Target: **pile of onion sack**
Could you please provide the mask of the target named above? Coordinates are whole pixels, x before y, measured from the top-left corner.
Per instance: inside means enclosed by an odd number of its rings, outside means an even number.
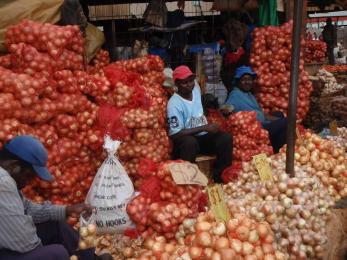
[[[256,98],[265,112],[274,111],[280,111],[287,115],[290,80],[291,53],[292,43],[291,38],[293,23],[289,22],[279,26],[269,26],[256,28],[253,34],[254,40],[251,52],[250,62],[254,70],[257,74],[257,89]],[[301,57],[299,68],[299,80],[297,104],[297,117],[300,122],[305,116],[309,107],[309,97],[312,90],[312,84],[307,74],[304,70],[304,61]],[[302,45],[305,43],[302,40]]]
[[[145,161],[140,161],[140,173],[143,177],[139,190],[141,194],[134,198],[127,206],[127,212],[132,221],[136,224],[136,228],[142,235],[145,238],[161,235],[168,239],[174,239],[176,233],[180,224],[182,224],[184,219],[196,217],[199,211],[199,204],[201,211],[206,201],[202,192],[202,187],[198,185],[177,185],[173,179],[169,168],[171,163],[184,163],[184,161],[168,161],[158,164],[151,164]]]
[[[324,62],[326,58],[327,47],[325,42],[318,40],[307,40],[306,38],[304,47],[305,55],[305,62],[308,63],[320,62]]]
[[[24,190],[25,194],[30,198],[39,202],[48,199],[57,204],[77,203],[83,201],[92,181],[96,171],[103,159],[101,146],[103,142],[102,133],[96,126],[98,107],[97,103],[92,101],[88,96],[99,95],[109,89],[109,84],[106,78],[87,74],[83,70],[83,59],[84,41],[78,26],[60,26],[38,23],[27,20],[23,21],[6,29],[5,43],[9,53],[0,59],[0,97],[4,104],[1,108],[0,125],[0,141],[1,145],[15,136],[22,134],[28,134],[38,137],[48,150],[48,166],[55,178],[55,182],[49,183],[36,179],[33,184]],[[82,77],[85,82],[80,82]]]
[[[115,110],[112,114],[120,114],[120,117],[116,119],[111,132],[117,131],[121,128],[126,128],[127,134],[123,135],[121,140],[123,141],[118,151],[119,157],[134,182],[135,187],[139,187],[142,178],[138,173],[139,164],[141,159],[147,159],[156,163],[164,161],[169,158],[170,144],[167,132],[166,115],[167,96],[162,86],[164,79],[163,71],[164,65],[161,59],[157,56],[148,56],[131,60],[121,61],[111,64],[104,68],[105,75],[115,87],[113,97],[115,98],[111,104]]]
[[[256,119],[256,111],[241,111],[243,112],[238,112],[228,117],[227,123],[229,130],[233,137],[233,159],[237,161],[250,161],[252,158],[252,156],[262,153],[269,155],[273,154],[273,150],[269,140],[268,132],[261,127],[261,123]]]
[[[56,179],[51,184],[37,179],[23,191],[26,196],[36,201],[50,200],[58,205],[83,202],[98,168],[105,157],[102,147],[105,131],[110,132],[124,142],[119,151],[121,159],[127,158],[126,166],[143,156],[158,162],[168,158],[169,144],[164,125],[166,98],[161,88],[163,63],[159,57],[149,56],[139,59],[116,63],[109,65],[108,52],[100,51],[87,67],[83,64],[84,41],[78,26],[58,26],[25,20],[8,28],[5,37],[5,42],[9,53],[0,57],[0,98],[3,102],[0,111],[0,148],[7,141],[18,135],[27,134],[38,137],[48,150],[48,167]],[[116,111],[109,122],[115,123],[106,126],[105,120],[107,113],[100,114],[101,107],[104,111]],[[122,80],[112,76],[112,71],[106,69],[107,65],[116,67],[113,73],[121,72]],[[129,155],[127,147],[134,149]],[[135,146],[131,143],[131,139],[136,140]],[[147,150],[143,154],[144,146]]]

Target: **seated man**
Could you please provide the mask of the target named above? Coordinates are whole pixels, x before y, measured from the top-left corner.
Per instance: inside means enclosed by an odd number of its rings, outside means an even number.
[[[252,71],[250,67],[245,66],[241,66],[236,70],[233,83],[234,87],[229,96],[225,104],[233,105],[235,108],[234,112],[245,111],[256,111],[258,120],[263,125],[261,126],[269,132],[270,141],[275,153],[278,153],[280,149],[286,142],[287,120],[281,112],[276,112],[269,114],[264,114],[254,95],[252,94],[254,79],[256,77],[256,73]]]
[[[105,254],[99,258],[94,255],[94,249],[90,249],[76,252],[78,245],[78,233],[64,221],[70,216],[77,216],[83,211],[91,211],[91,207],[82,203],[70,206],[53,205],[48,202],[41,204],[34,203],[26,199],[23,195],[20,190],[30,183],[36,176],[46,181],[52,181],[53,177],[46,167],[48,155],[44,147],[40,141],[31,136],[17,136],[7,143],[0,152],[0,259],[12,260],[69,260],[72,254],[78,255],[79,259],[112,259],[111,255]]]
[[[182,159],[194,163],[198,153],[211,154],[215,154],[217,158],[214,167],[213,174],[213,178],[216,183],[222,183],[221,174],[223,170],[231,164],[232,148],[232,137],[227,133],[221,132],[216,124],[209,124],[204,114],[202,105],[200,88],[195,80],[195,76],[187,66],[178,66],[173,73],[173,78],[178,90],[173,94],[168,103],[167,108],[167,113],[169,128],[169,134],[172,139],[174,148],[173,150],[174,159]]]

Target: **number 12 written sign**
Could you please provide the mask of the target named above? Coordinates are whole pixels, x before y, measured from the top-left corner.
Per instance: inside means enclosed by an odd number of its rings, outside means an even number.
[[[213,213],[217,221],[224,222],[228,221],[230,218],[230,214],[225,202],[225,201],[222,188],[220,184],[215,184],[217,185],[209,186],[207,187],[207,191],[210,204]]]
[[[207,186],[208,180],[206,176],[200,171],[197,165],[188,162],[184,162],[182,163],[173,163],[169,164],[169,168],[173,179],[174,179],[175,183],[179,185],[185,185],[194,184],[203,186]]]
[[[263,153],[253,156],[253,163],[255,166],[259,174],[261,181],[264,182],[270,180],[272,180],[272,171],[270,166],[267,160],[267,158],[266,154]]]

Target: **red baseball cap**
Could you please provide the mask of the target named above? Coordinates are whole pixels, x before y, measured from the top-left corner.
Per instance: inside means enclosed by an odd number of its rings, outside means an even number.
[[[193,74],[193,73],[188,66],[182,65],[178,67],[173,71],[173,80],[176,81],[176,79],[182,79],[182,80],[196,74]]]

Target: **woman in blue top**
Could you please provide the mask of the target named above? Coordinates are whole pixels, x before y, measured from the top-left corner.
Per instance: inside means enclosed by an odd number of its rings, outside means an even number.
[[[270,114],[265,114],[261,108],[252,92],[254,83],[254,78],[256,77],[256,73],[249,67],[245,66],[241,66],[236,70],[233,83],[234,87],[227,99],[226,104],[233,105],[235,108],[235,112],[244,111],[255,111],[257,114],[257,120],[261,122],[263,128],[269,132],[270,141],[275,153],[277,153],[282,146],[286,143],[287,121],[282,112],[273,112]]]

